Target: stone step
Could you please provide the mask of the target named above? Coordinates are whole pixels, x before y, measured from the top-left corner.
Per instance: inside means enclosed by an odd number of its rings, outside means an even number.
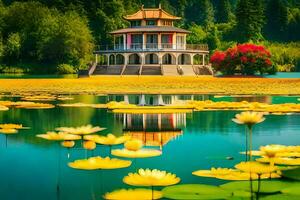
[[[122,75],[139,75],[139,71],[141,66],[135,65],[127,65]]]
[[[150,66],[149,66],[146,65],[142,67],[142,70],[141,75],[162,75],[161,73],[161,69],[160,65]]]
[[[175,65],[164,65],[162,66],[163,70],[163,75],[168,76],[176,76],[180,75],[178,73],[177,66]]]
[[[195,76],[196,74],[194,71],[194,69],[192,65],[180,65],[179,68],[180,69],[181,67],[182,71],[182,75],[185,76]]]

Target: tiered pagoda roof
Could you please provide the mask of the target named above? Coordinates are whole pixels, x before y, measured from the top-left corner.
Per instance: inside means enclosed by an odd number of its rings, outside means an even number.
[[[152,19],[161,19],[174,20],[178,20],[182,18],[180,17],[174,16],[168,13],[161,8],[161,6],[158,8],[145,8],[142,6],[141,10],[131,15],[124,16],[124,19],[129,20],[135,20]]]

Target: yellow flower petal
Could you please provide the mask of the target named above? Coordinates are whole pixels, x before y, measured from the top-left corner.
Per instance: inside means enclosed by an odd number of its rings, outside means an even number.
[[[120,189],[122,190],[118,190],[108,193],[107,192],[104,196],[104,199],[111,200],[144,200],[159,199],[163,197],[162,192],[154,190],[153,191],[149,189]]]
[[[161,155],[162,153],[161,151],[154,149],[141,149],[137,151],[132,151],[125,149],[115,149],[113,150],[112,150],[111,154],[115,156],[130,158],[140,158],[153,157]]]
[[[123,168],[129,167],[131,165],[131,161],[125,160],[120,160],[120,159],[105,157],[107,158],[97,157],[91,157],[91,158],[79,160],[75,160],[74,162],[70,162],[68,165],[72,168],[86,170],[108,169],[112,169]]]
[[[180,180],[175,174],[167,173],[166,171],[162,171],[155,169],[151,170],[149,169],[143,170],[145,169],[139,169],[137,173],[129,173],[128,175],[123,178],[123,182],[129,185],[138,186],[165,186],[177,184]]]

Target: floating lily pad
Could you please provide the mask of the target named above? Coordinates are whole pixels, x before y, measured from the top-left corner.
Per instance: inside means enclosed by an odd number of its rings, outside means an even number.
[[[224,190],[216,186],[207,185],[199,184],[180,184],[182,185],[178,185],[166,187],[162,190],[163,194],[164,197],[172,199],[182,199],[191,200],[195,199],[200,200],[225,199],[231,196],[231,192],[227,191]]]
[[[296,180],[300,180],[300,168],[296,168],[294,169],[282,171],[282,176],[288,178]]]
[[[295,196],[283,194],[277,194],[273,195],[269,195],[259,199],[263,200],[299,200],[300,198],[300,196]]]
[[[292,185],[296,183],[284,181],[261,181],[260,192],[261,193],[273,193],[281,191],[284,188],[294,186]],[[221,188],[226,190],[233,191],[243,190],[244,191],[251,191],[250,186],[250,181],[238,181],[234,182],[231,182],[224,184],[220,186]],[[258,186],[258,181],[252,181],[252,184],[253,192],[257,192]]]
[[[295,195],[299,196],[299,200],[300,198],[300,183],[295,183],[295,185],[291,187],[283,188],[285,189],[281,190],[282,193],[290,195]]]

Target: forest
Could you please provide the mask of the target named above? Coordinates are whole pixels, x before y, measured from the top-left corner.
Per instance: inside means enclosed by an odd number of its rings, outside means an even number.
[[[248,42],[265,45],[272,52],[272,61],[280,71],[300,71],[300,0],[159,0],[29,0],[0,0],[0,73],[37,73],[41,74],[62,73],[75,73],[79,69],[85,69],[93,58],[92,52],[96,49],[98,45],[108,44],[112,42],[109,32],[129,25],[122,16],[136,12],[141,6],[148,7],[157,7],[160,2],[164,10],[183,18],[175,25],[193,32],[187,37],[188,43],[207,43],[212,54],[215,50],[223,50],[238,43]]]

